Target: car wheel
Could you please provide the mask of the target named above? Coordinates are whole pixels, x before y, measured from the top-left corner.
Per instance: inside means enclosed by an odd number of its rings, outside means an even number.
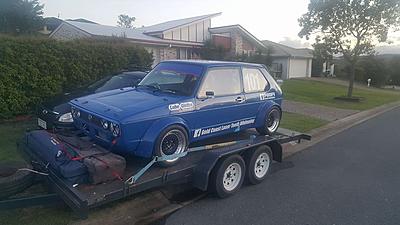
[[[156,143],[155,148],[155,152],[157,156],[162,157],[169,156],[181,153],[186,151],[188,147],[188,136],[186,130],[182,127],[178,125],[173,125],[164,130],[158,137]],[[167,167],[174,165],[179,161],[179,157],[174,158],[163,161],[160,161],[159,164],[160,166]]]
[[[240,188],[243,182],[245,175],[245,163],[241,156],[237,155],[233,155],[223,160],[220,160],[218,164],[214,168],[213,172],[211,175],[210,188],[217,196],[221,198],[225,198],[230,196],[237,192]]]
[[[281,114],[281,110],[277,107],[273,106],[266,115],[264,119],[264,123],[262,127],[257,128],[257,130],[260,134],[265,135],[269,135],[275,133],[279,127],[282,113]]]
[[[246,173],[246,177],[247,181],[251,184],[258,184],[262,182],[266,177],[269,173],[272,160],[272,153],[271,149],[267,146],[265,144],[254,149],[248,151],[245,158],[247,167]]]
[[[0,166],[0,199],[3,199],[18,193],[24,190],[33,184],[34,178],[34,174],[28,171],[24,170],[19,170],[20,168],[24,168],[33,169],[30,165],[24,162],[3,162]]]

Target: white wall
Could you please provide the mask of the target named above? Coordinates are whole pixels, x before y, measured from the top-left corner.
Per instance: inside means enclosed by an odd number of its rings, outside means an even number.
[[[186,26],[182,26],[182,27],[175,29],[171,31],[167,31],[163,33],[164,39],[168,39],[184,41],[197,42],[201,43],[205,40],[210,38],[210,34],[208,30],[210,28],[211,24],[211,19],[207,19],[207,20],[196,22],[198,23],[193,23]]]
[[[289,74],[288,72],[289,78],[290,78],[309,77],[311,69],[309,69],[311,63],[308,63],[308,59],[290,59],[289,70]]]

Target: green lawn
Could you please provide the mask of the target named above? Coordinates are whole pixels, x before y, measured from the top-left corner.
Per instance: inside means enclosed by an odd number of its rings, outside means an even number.
[[[400,101],[400,92],[376,89],[378,88],[372,88],[368,90],[354,88],[354,96],[366,98],[362,102],[354,103],[334,100],[334,97],[343,96],[347,93],[347,87],[340,85],[326,83],[317,81],[292,79],[284,81],[282,87],[284,94],[284,99],[328,106],[347,109],[362,110],[373,108],[383,104],[395,101]]]
[[[17,151],[16,143],[18,139],[22,138],[23,135],[26,130],[26,129],[30,128],[35,127],[35,124],[31,121],[26,121],[28,122],[24,122],[6,123],[0,124],[0,162],[3,161],[18,161],[23,160],[19,153]]]
[[[300,132],[307,132],[311,131],[311,130],[322,126],[328,123],[328,121],[326,121],[311,117],[298,114],[294,113],[284,112],[282,117],[281,126],[283,128],[294,130]]]

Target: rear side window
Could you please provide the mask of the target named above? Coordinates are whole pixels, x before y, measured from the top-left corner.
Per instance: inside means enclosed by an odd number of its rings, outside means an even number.
[[[198,94],[198,97],[206,97],[206,91],[213,91],[215,96],[222,96],[240,94],[241,92],[240,72],[239,68],[213,68],[208,70]]]
[[[243,79],[244,89],[245,93],[260,92],[264,91],[269,88],[269,85],[267,81],[264,76],[259,69],[251,68],[243,68]]]

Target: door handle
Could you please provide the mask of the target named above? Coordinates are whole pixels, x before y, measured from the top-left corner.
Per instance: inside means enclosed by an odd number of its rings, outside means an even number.
[[[241,103],[245,101],[245,98],[240,96],[236,98],[235,101],[239,103]]]

